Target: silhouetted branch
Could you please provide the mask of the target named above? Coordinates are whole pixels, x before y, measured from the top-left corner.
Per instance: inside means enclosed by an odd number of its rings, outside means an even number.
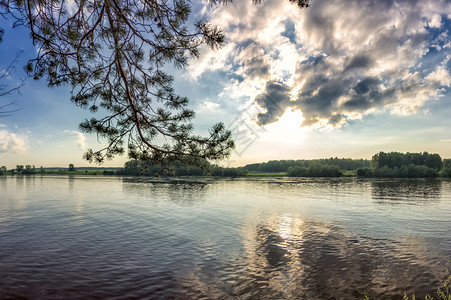
[[[25,83],[25,79],[21,79],[19,84],[18,84],[13,87],[9,87],[9,85],[5,83],[5,82],[13,71],[14,71],[19,57],[22,53],[22,51],[21,51],[17,53],[15,57],[8,66],[4,69],[0,70],[0,97],[6,96],[11,94],[15,92],[19,94],[20,94],[20,90],[23,86]]]
[[[11,106],[17,105],[16,101],[3,105],[0,106],[0,117],[3,117],[10,116],[10,114],[19,110],[20,110],[20,108],[14,109],[10,109]]]

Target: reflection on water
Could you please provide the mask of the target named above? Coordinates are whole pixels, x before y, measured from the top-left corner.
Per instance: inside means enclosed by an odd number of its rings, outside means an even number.
[[[400,299],[404,292],[422,297],[427,293],[433,293],[446,275],[441,256],[443,252],[451,254],[451,181],[371,181],[307,179],[302,181],[288,180],[225,181],[209,182],[172,182],[137,179],[60,177],[0,178],[0,272],[0,298],[63,299],[121,298],[152,299],[362,299],[365,294],[372,299]],[[420,205],[392,205],[412,202]]]
[[[204,183],[198,183],[188,184],[172,184],[168,186],[168,190],[170,190],[170,200],[174,203],[180,206],[190,206],[194,205],[199,204],[205,201],[206,187],[207,185]]]
[[[225,298],[232,297],[242,299],[363,299],[366,294],[372,299],[398,299],[406,292],[410,294],[415,293],[419,299],[427,293],[433,293],[446,274],[439,259],[430,259],[434,256],[440,256],[437,252],[421,249],[423,241],[414,240],[388,240],[366,237],[352,238],[340,228],[329,224],[306,221],[287,215],[271,215],[266,222],[252,225],[247,223],[243,228],[242,236],[245,250],[240,256],[224,264],[215,278],[208,277],[200,268],[180,278],[180,285],[177,295],[198,298]]]
[[[399,240],[374,239],[370,237],[352,237],[340,227],[329,224],[303,220],[285,215],[273,215],[264,222],[254,226],[245,226],[244,240],[246,251],[243,262],[246,266],[244,274],[239,274],[238,278],[253,278],[246,282],[241,281],[236,287],[238,291],[246,288],[254,291],[254,296],[261,298],[287,297],[307,299],[362,299],[365,293],[373,299],[382,299],[388,296],[402,295],[404,291],[409,293],[421,291],[433,291],[444,274],[437,260],[431,265],[430,256],[439,254],[432,251],[418,251],[416,247],[422,247],[422,241],[407,242]]]
[[[170,182],[161,182],[153,180],[141,180],[135,181],[131,179],[127,179],[123,181],[129,184],[123,185],[124,192],[132,194],[150,201],[164,201],[168,200],[179,206],[191,206],[203,203],[205,200],[205,194],[208,183],[195,181],[189,183],[185,181],[177,182],[172,181]]]
[[[388,204],[399,204],[408,202],[410,204],[428,204],[432,202],[439,201],[441,196],[442,181],[437,179],[430,179],[426,180],[416,179],[393,179],[391,180],[376,180],[372,181],[372,194],[374,199],[381,203]]]

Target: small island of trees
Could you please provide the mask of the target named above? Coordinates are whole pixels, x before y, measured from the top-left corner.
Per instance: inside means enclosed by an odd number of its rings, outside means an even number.
[[[440,171],[444,177],[451,177],[450,159],[442,160],[439,154],[429,154],[428,152],[418,153],[408,153],[392,152],[388,153],[380,152],[372,157],[370,168],[361,168],[357,169],[357,177],[386,177],[409,178],[418,178],[437,177]]]
[[[124,167],[116,171],[116,175],[141,176],[204,176],[227,177],[235,177],[244,176],[249,172],[243,168],[229,168],[221,167],[217,165],[211,164],[206,160],[202,159],[201,161],[197,161],[193,164],[183,163],[179,161],[158,163],[150,161],[132,160],[125,163]]]

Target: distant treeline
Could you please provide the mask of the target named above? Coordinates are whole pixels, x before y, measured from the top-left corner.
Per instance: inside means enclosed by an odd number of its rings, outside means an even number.
[[[16,168],[9,169],[5,166],[0,166],[0,175],[7,175],[5,174],[14,175],[22,175],[45,174],[86,174],[90,175],[107,174],[115,174],[115,170],[119,168],[105,167],[101,168],[97,167],[85,167],[75,168],[74,164],[69,164],[68,168],[58,167],[44,167],[36,168],[35,165],[16,165]]]
[[[274,160],[262,163],[248,164],[243,168],[251,172],[289,172],[289,167],[293,168],[300,167],[308,169],[313,165],[315,165],[315,169],[318,169],[318,165],[327,166],[335,166],[342,170],[355,170],[361,168],[370,167],[370,161],[365,159],[336,158],[329,158],[323,159],[301,160]]]
[[[354,171],[358,177],[389,177],[412,178],[421,178],[442,176],[443,177],[451,177],[451,159],[442,159],[439,154],[430,154],[426,152],[421,153],[379,152],[372,157],[371,161],[363,159],[336,158],[305,160],[276,160],[263,163],[248,164],[244,168],[251,172],[287,172],[287,176],[298,177],[338,177],[343,175],[343,171]],[[352,172],[347,173],[352,175]]]
[[[248,172],[273,173],[286,172],[287,176],[298,177],[338,177],[343,175],[343,171],[348,171],[346,175],[351,177],[354,173],[359,177],[395,177],[406,178],[451,177],[451,159],[442,159],[439,154],[430,154],[426,152],[421,153],[379,152],[372,157],[371,161],[364,159],[336,158],[305,160],[275,160],[262,163],[249,164],[244,167],[236,168],[226,168],[211,164],[207,160],[202,160],[192,163],[176,161],[164,161],[160,163],[149,161],[132,160],[125,163],[124,167],[116,170],[112,168],[98,172],[105,175],[150,176],[201,176],[234,177],[245,176]],[[56,171],[43,167],[37,168],[33,165],[17,165],[16,168],[8,170],[5,166],[0,166],[0,175],[11,174],[52,174]],[[67,169],[57,169],[58,173],[76,174],[81,173],[81,169],[84,169],[83,173],[97,175],[97,169],[86,168],[76,169],[72,163]]]
[[[371,167],[361,168],[357,169],[357,177],[388,177],[411,178],[416,178],[435,177],[441,175],[445,177],[451,177],[451,159],[442,159],[439,154],[429,154],[428,152],[418,153],[409,153],[392,152],[388,153],[380,152],[372,157],[371,163]]]
[[[229,177],[237,177],[246,175],[248,171],[242,168],[226,168],[215,165],[211,165],[208,161],[204,160],[191,165],[177,161],[162,164],[149,161],[132,160],[125,163],[124,167],[111,174],[134,176],[206,176]]]
[[[9,170],[4,166],[0,166],[0,175],[4,175],[8,174],[12,175],[17,174],[27,175],[36,174],[82,174],[95,175],[99,174],[108,175],[146,176],[204,176],[227,177],[235,177],[247,175],[248,171],[243,168],[226,168],[210,164],[207,160],[202,160],[192,164],[186,163],[181,163],[180,161],[157,163],[150,161],[131,160],[125,163],[124,168],[93,168],[87,167],[77,168],[71,163],[68,168],[45,168],[43,167],[37,168],[33,165],[18,165],[14,168]]]
[[[43,173],[43,167],[42,167],[39,169],[38,169],[33,165],[17,165],[16,168],[8,170],[6,166],[1,166],[0,169],[0,175],[3,175],[8,173],[11,174],[22,174],[26,175],[31,174]]]

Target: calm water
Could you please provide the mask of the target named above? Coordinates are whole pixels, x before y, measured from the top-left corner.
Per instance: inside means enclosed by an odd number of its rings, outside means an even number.
[[[112,177],[4,177],[0,178],[0,298],[65,299],[360,299],[365,293],[373,299],[401,299],[403,292],[414,293],[420,297],[429,292],[433,293],[446,276],[443,254],[451,255],[451,182],[438,180],[408,180],[302,179],[223,180],[205,183],[167,182],[152,182],[146,179],[132,179]]]

